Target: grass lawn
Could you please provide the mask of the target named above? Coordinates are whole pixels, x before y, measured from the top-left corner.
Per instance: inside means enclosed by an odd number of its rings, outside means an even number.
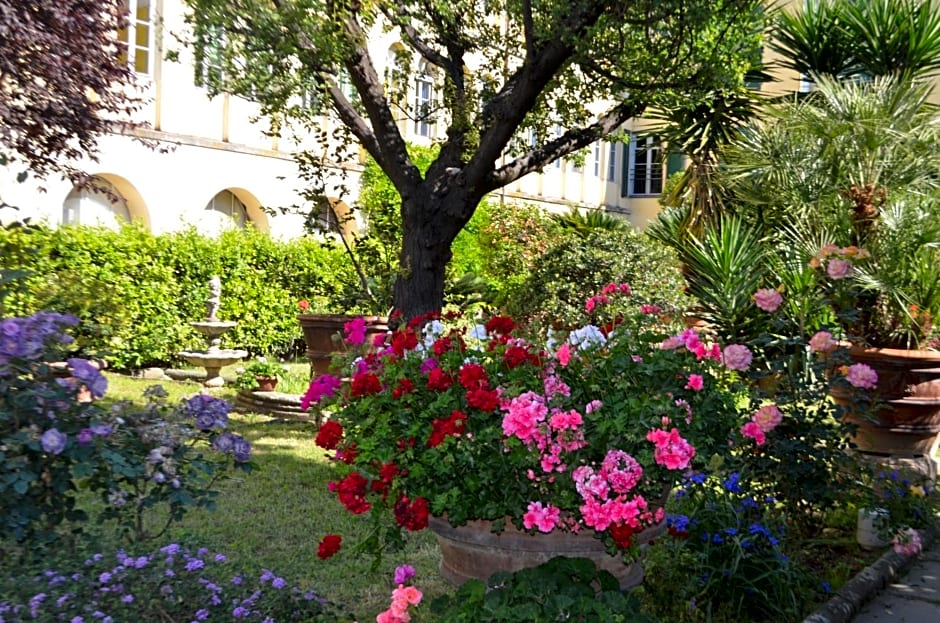
[[[339,604],[348,605],[364,621],[373,620],[376,614],[388,607],[392,574],[396,565],[406,562],[417,568],[420,587],[429,597],[451,589],[437,574],[438,550],[433,536],[428,530],[412,535],[403,551],[389,554],[375,572],[371,570],[371,556],[356,553],[350,546],[366,537],[368,528],[367,516],[354,516],[347,512],[327,489],[332,469],[321,448],[314,445],[315,428],[309,423],[281,423],[262,415],[234,413],[230,417],[230,428],[248,439],[253,445],[253,461],[257,469],[251,474],[239,474],[221,485],[216,511],[192,510],[163,540],[176,540],[221,551],[229,555],[233,563],[255,569],[268,569]],[[142,391],[155,382],[110,374],[108,398],[139,400]],[[331,559],[321,560],[316,556],[319,540],[327,533],[341,534],[350,544]],[[169,392],[171,401],[199,392],[201,388],[196,382],[167,382],[160,383]],[[237,389],[224,387],[212,393],[233,402]]]

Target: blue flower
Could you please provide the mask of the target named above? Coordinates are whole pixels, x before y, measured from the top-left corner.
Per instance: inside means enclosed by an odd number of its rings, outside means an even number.
[[[57,455],[61,453],[65,448],[67,441],[67,435],[59,431],[55,428],[50,428],[44,432],[41,438],[41,444],[43,451],[50,454]]]
[[[729,477],[724,481],[723,485],[726,490],[733,493],[740,493],[742,489],[739,484],[740,476],[738,472],[734,472],[729,475]]]

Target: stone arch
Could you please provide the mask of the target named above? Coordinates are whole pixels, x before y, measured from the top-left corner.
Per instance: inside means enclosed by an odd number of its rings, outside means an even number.
[[[327,234],[339,234],[348,238],[359,232],[361,224],[356,213],[350,206],[340,199],[332,197],[321,196],[317,201],[308,218],[309,225]]]

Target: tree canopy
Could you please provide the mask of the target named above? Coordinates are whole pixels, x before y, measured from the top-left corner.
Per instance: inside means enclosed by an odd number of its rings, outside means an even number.
[[[28,2],[21,0],[0,0],[0,159],[19,161],[40,177],[57,172],[74,178],[80,173],[66,161],[95,154],[97,137],[106,132],[119,131],[133,125],[127,121],[141,100],[129,87],[134,81],[134,73],[119,52],[119,41],[115,36],[127,18],[125,4],[119,0],[57,0],[53,2]]]
[[[445,269],[454,237],[470,219],[477,204],[487,194],[617,131],[626,120],[658,107],[711,90],[740,84],[759,46],[764,17],[762,0],[449,0],[374,0],[343,2],[328,0],[185,0],[191,8],[192,44],[198,58],[212,58],[221,69],[205,76],[211,90],[231,92],[255,99],[278,126],[296,121],[309,129],[318,128],[320,112],[299,104],[313,93],[342,125],[342,136],[319,135],[310,143],[305,162],[335,167],[343,152],[330,146],[358,143],[373,157],[401,195],[403,239],[395,304],[408,318],[441,307]],[[401,124],[417,121],[438,123],[439,154],[423,175],[409,157]],[[410,96],[408,89],[419,74],[434,83],[435,98],[427,102]],[[377,51],[369,44],[379,34],[394,34],[395,46]]]

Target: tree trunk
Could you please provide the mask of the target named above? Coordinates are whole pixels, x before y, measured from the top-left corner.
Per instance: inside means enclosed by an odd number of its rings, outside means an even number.
[[[446,267],[452,256],[451,244],[472,215],[476,203],[465,195],[451,192],[444,197],[437,197],[428,193],[416,193],[402,202],[402,215],[403,233],[399,272],[395,285],[395,309],[401,313],[406,320],[429,312],[439,311],[443,305]]]

